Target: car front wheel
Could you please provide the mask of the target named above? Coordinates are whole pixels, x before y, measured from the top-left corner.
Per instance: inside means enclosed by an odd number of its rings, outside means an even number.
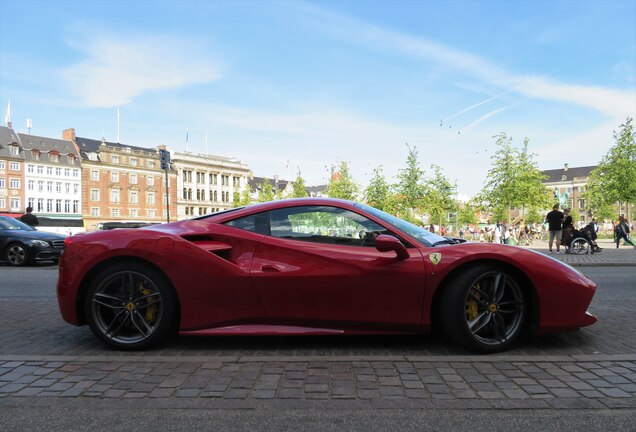
[[[450,281],[442,294],[440,315],[443,328],[453,340],[471,350],[487,353],[505,350],[523,334],[529,311],[527,297],[518,280],[507,271],[496,266],[479,265],[462,272]]]
[[[20,244],[15,243],[8,246],[5,250],[5,257],[6,261],[8,261],[10,265],[17,266],[22,266],[26,265],[29,261],[29,257],[28,250],[24,246]]]
[[[175,295],[172,287],[164,275],[154,268],[138,264],[119,264],[105,269],[94,278],[87,292],[84,305],[85,315],[92,330],[98,338],[107,344],[118,349],[131,350],[147,348],[163,342],[173,334],[176,329],[176,319],[177,315]]]

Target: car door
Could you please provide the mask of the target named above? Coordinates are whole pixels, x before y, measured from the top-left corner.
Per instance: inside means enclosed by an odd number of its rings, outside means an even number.
[[[417,326],[422,322],[425,274],[422,256],[417,248],[408,248],[408,259],[398,259],[395,252],[380,252],[375,248],[374,237],[381,233],[390,233],[385,228],[361,215],[342,208],[327,206],[304,206],[267,211],[271,229],[257,247],[251,266],[251,276],[258,295],[270,319],[283,324],[316,327],[373,329],[394,327],[404,330],[404,326]]]

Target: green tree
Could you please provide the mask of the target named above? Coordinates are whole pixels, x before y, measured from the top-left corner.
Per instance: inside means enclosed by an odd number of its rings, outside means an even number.
[[[397,195],[398,207],[399,216],[409,219],[413,219],[414,212],[421,209],[423,202],[422,202],[426,189],[424,182],[424,172],[420,167],[417,149],[406,144],[408,149],[408,154],[406,164],[406,168],[401,170],[398,175],[398,182],[394,188]]]
[[[505,210],[506,215],[505,219],[510,223],[510,208],[530,206],[549,207],[550,193],[541,182],[545,177],[538,168],[533,154],[528,153],[528,139],[526,138],[521,149],[514,146],[512,138],[503,133],[494,137],[498,148],[491,158],[492,163],[487,175],[485,186],[480,195],[480,199],[494,212]]]
[[[264,179],[261,185],[261,189],[258,191],[258,195],[257,202],[266,202],[274,200],[274,192],[273,187],[269,179],[265,178]]]
[[[625,204],[628,210],[627,218],[630,219],[629,208],[636,203],[636,138],[632,118],[627,118],[626,122],[620,125],[618,132],[614,131],[613,136],[615,143],[603,157],[600,163],[591,173],[585,195],[593,214],[598,213],[605,213],[614,203]]]
[[[433,164],[431,167],[433,171],[433,176],[424,180],[425,191],[422,200],[425,210],[430,214],[433,221],[440,225],[446,223],[448,213],[454,211],[457,207],[456,203],[453,197],[456,195],[456,185],[451,183],[443,174],[440,166]]]
[[[239,194],[238,192],[234,192],[234,207],[243,207],[251,204],[250,188],[249,185]]]
[[[391,193],[391,188],[382,173],[382,167],[374,168],[374,173],[364,193],[366,203],[380,210],[387,210],[389,206],[389,200]]]
[[[459,206],[458,213],[457,222],[460,226],[473,225],[478,224],[479,220],[476,214],[478,210],[473,204],[469,202]]]
[[[331,177],[325,191],[328,197],[349,200],[356,200],[358,194],[359,188],[350,174],[348,164],[345,162],[340,162],[337,171]]]
[[[293,184],[292,198],[303,198],[308,196],[307,190],[305,185],[305,181],[301,175],[300,169],[297,174],[297,176]]]

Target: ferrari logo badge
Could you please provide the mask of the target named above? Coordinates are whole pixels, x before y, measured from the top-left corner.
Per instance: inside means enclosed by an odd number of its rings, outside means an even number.
[[[441,262],[442,257],[441,253],[431,253],[429,256],[429,258],[432,264],[435,265],[439,264],[440,260]]]

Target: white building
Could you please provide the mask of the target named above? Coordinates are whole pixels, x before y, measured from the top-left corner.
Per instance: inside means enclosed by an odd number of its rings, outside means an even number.
[[[81,209],[82,197],[82,178],[79,151],[72,141],[22,134],[18,134],[24,150],[25,162],[25,202],[41,220],[41,225],[58,226],[81,226],[82,213]]]
[[[213,155],[195,154],[187,152],[171,152],[171,160],[173,167],[177,172],[177,216],[179,220],[232,208],[234,200],[247,186],[251,172],[247,165],[237,159]]]

